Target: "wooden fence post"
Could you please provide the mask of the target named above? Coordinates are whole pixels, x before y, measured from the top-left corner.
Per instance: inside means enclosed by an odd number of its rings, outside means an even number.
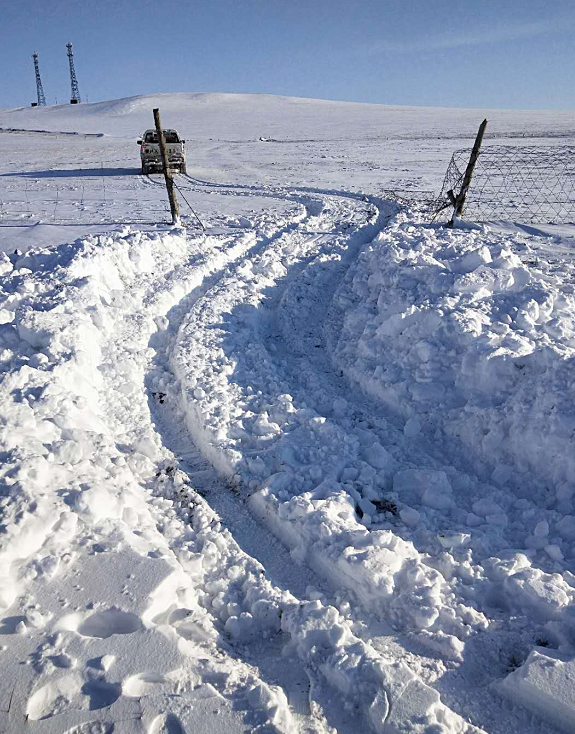
[[[161,125],[159,108],[155,108],[153,111],[156,129],[158,137],[166,185],[170,206],[172,218],[172,224],[176,225],[180,225],[180,214],[177,200],[174,189],[174,185],[171,172],[168,167],[168,160],[164,135]]]
[[[452,190],[448,191],[447,194],[454,208],[453,214],[451,219],[447,226],[453,227],[455,218],[460,217],[463,213],[467,194],[471,183],[474,170],[479,154],[484,134],[488,120],[484,119],[479,128],[467,167],[465,172],[461,189],[456,198]]]

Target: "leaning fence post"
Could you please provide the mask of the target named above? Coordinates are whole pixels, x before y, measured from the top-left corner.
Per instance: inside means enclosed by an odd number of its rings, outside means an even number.
[[[471,182],[474,170],[479,154],[484,134],[488,120],[484,119],[479,128],[467,167],[465,172],[461,189],[456,198],[452,190],[448,191],[447,194],[454,208],[452,217],[447,226],[453,227],[455,218],[460,217],[463,213],[467,195]]]
[[[180,216],[178,204],[174,189],[174,185],[171,172],[168,167],[168,161],[164,135],[161,125],[159,109],[155,108],[153,111],[163,165],[166,185],[170,206],[172,218],[172,222],[175,226],[180,224]]]

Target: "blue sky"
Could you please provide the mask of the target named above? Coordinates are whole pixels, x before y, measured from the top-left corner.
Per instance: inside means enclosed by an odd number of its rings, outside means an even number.
[[[67,101],[70,91],[65,43],[72,41],[81,95],[95,101],[159,91],[197,91],[254,92],[393,104],[494,108],[575,108],[575,59],[573,37],[575,29],[575,3],[571,0],[255,0],[99,0],[0,0],[2,23],[0,107],[27,105],[36,98],[31,52],[38,51],[45,94],[49,104]]]

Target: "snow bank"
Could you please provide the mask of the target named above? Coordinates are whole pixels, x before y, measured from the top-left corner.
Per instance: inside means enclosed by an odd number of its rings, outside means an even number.
[[[552,723],[564,732],[572,732],[575,728],[575,663],[574,659],[564,660],[548,656],[537,650],[533,650],[524,664],[508,675],[506,679],[496,687],[498,692],[520,706],[524,707]]]
[[[439,542],[452,556],[471,554],[473,576],[487,580],[486,597],[476,596],[477,608],[490,615],[489,606],[501,607],[539,623],[561,622],[563,638],[572,625],[568,613],[575,591],[570,566],[575,555],[573,488],[575,484],[575,411],[573,407],[575,339],[575,294],[572,283],[575,264],[568,239],[562,241],[514,231],[503,233],[486,228],[455,230],[420,225],[402,214],[360,255],[333,299],[343,323],[333,340],[332,363],[396,419],[403,434],[404,458],[425,461],[421,450],[441,455],[443,465],[435,470],[399,467],[393,477],[393,494],[399,506],[406,502],[410,514],[401,519],[429,529],[436,527],[433,510],[455,521],[448,535],[440,531]]]
[[[76,533],[79,519],[98,525],[120,517],[135,517],[142,511],[142,500],[131,491],[131,470],[117,450],[111,448],[107,427],[102,423],[98,390],[102,386],[101,355],[110,319],[130,297],[130,284],[157,265],[157,256],[167,240],[172,256],[163,259],[168,269],[186,252],[185,237],[177,233],[160,238],[127,231],[114,237],[88,238],[56,250],[32,251],[22,258],[4,259],[5,271],[2,277],[0,310],[4,315],[1,335],[3,364],[10,368],[0,384],[3,408],[3,420],[0,434],[5,453],[1,474],[7,490],[3,498],[4,524],[0,537],[1,601],[3,608],[9,607],[26,580],[41,575],[52,576],[59,565],[60,552]],[[34,570],[23,573],[28,558]],[[134,456],[136,462],[146,459]]]
[[[405,421],[405,433],[442,440],[446,453],[462,467],[469,466],[496,486],[513,488],[516,493],[551,492],[558,509],[570,513],[575,477],[575,455],[572,450],[575,419],[572,396],[575,347],[575,296],[571,282],[574,260],[551,255],[543,239],[522,234],[500,235],[487,229],[467,231],[418,226],[402,215],[360,257],[350,278],[337,295],[347,304],[343,329],[333,359],[350,377]]]

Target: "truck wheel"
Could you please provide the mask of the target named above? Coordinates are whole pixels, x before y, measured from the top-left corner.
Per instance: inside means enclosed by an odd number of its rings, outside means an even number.
[[[148,171],[148,169],[147,167],[143,162],[142,165],[141,169],[142,175],[147,175]]]
[[[184,164],[180,166],[180,173],[182,174],[186,174],[186,165]]]

